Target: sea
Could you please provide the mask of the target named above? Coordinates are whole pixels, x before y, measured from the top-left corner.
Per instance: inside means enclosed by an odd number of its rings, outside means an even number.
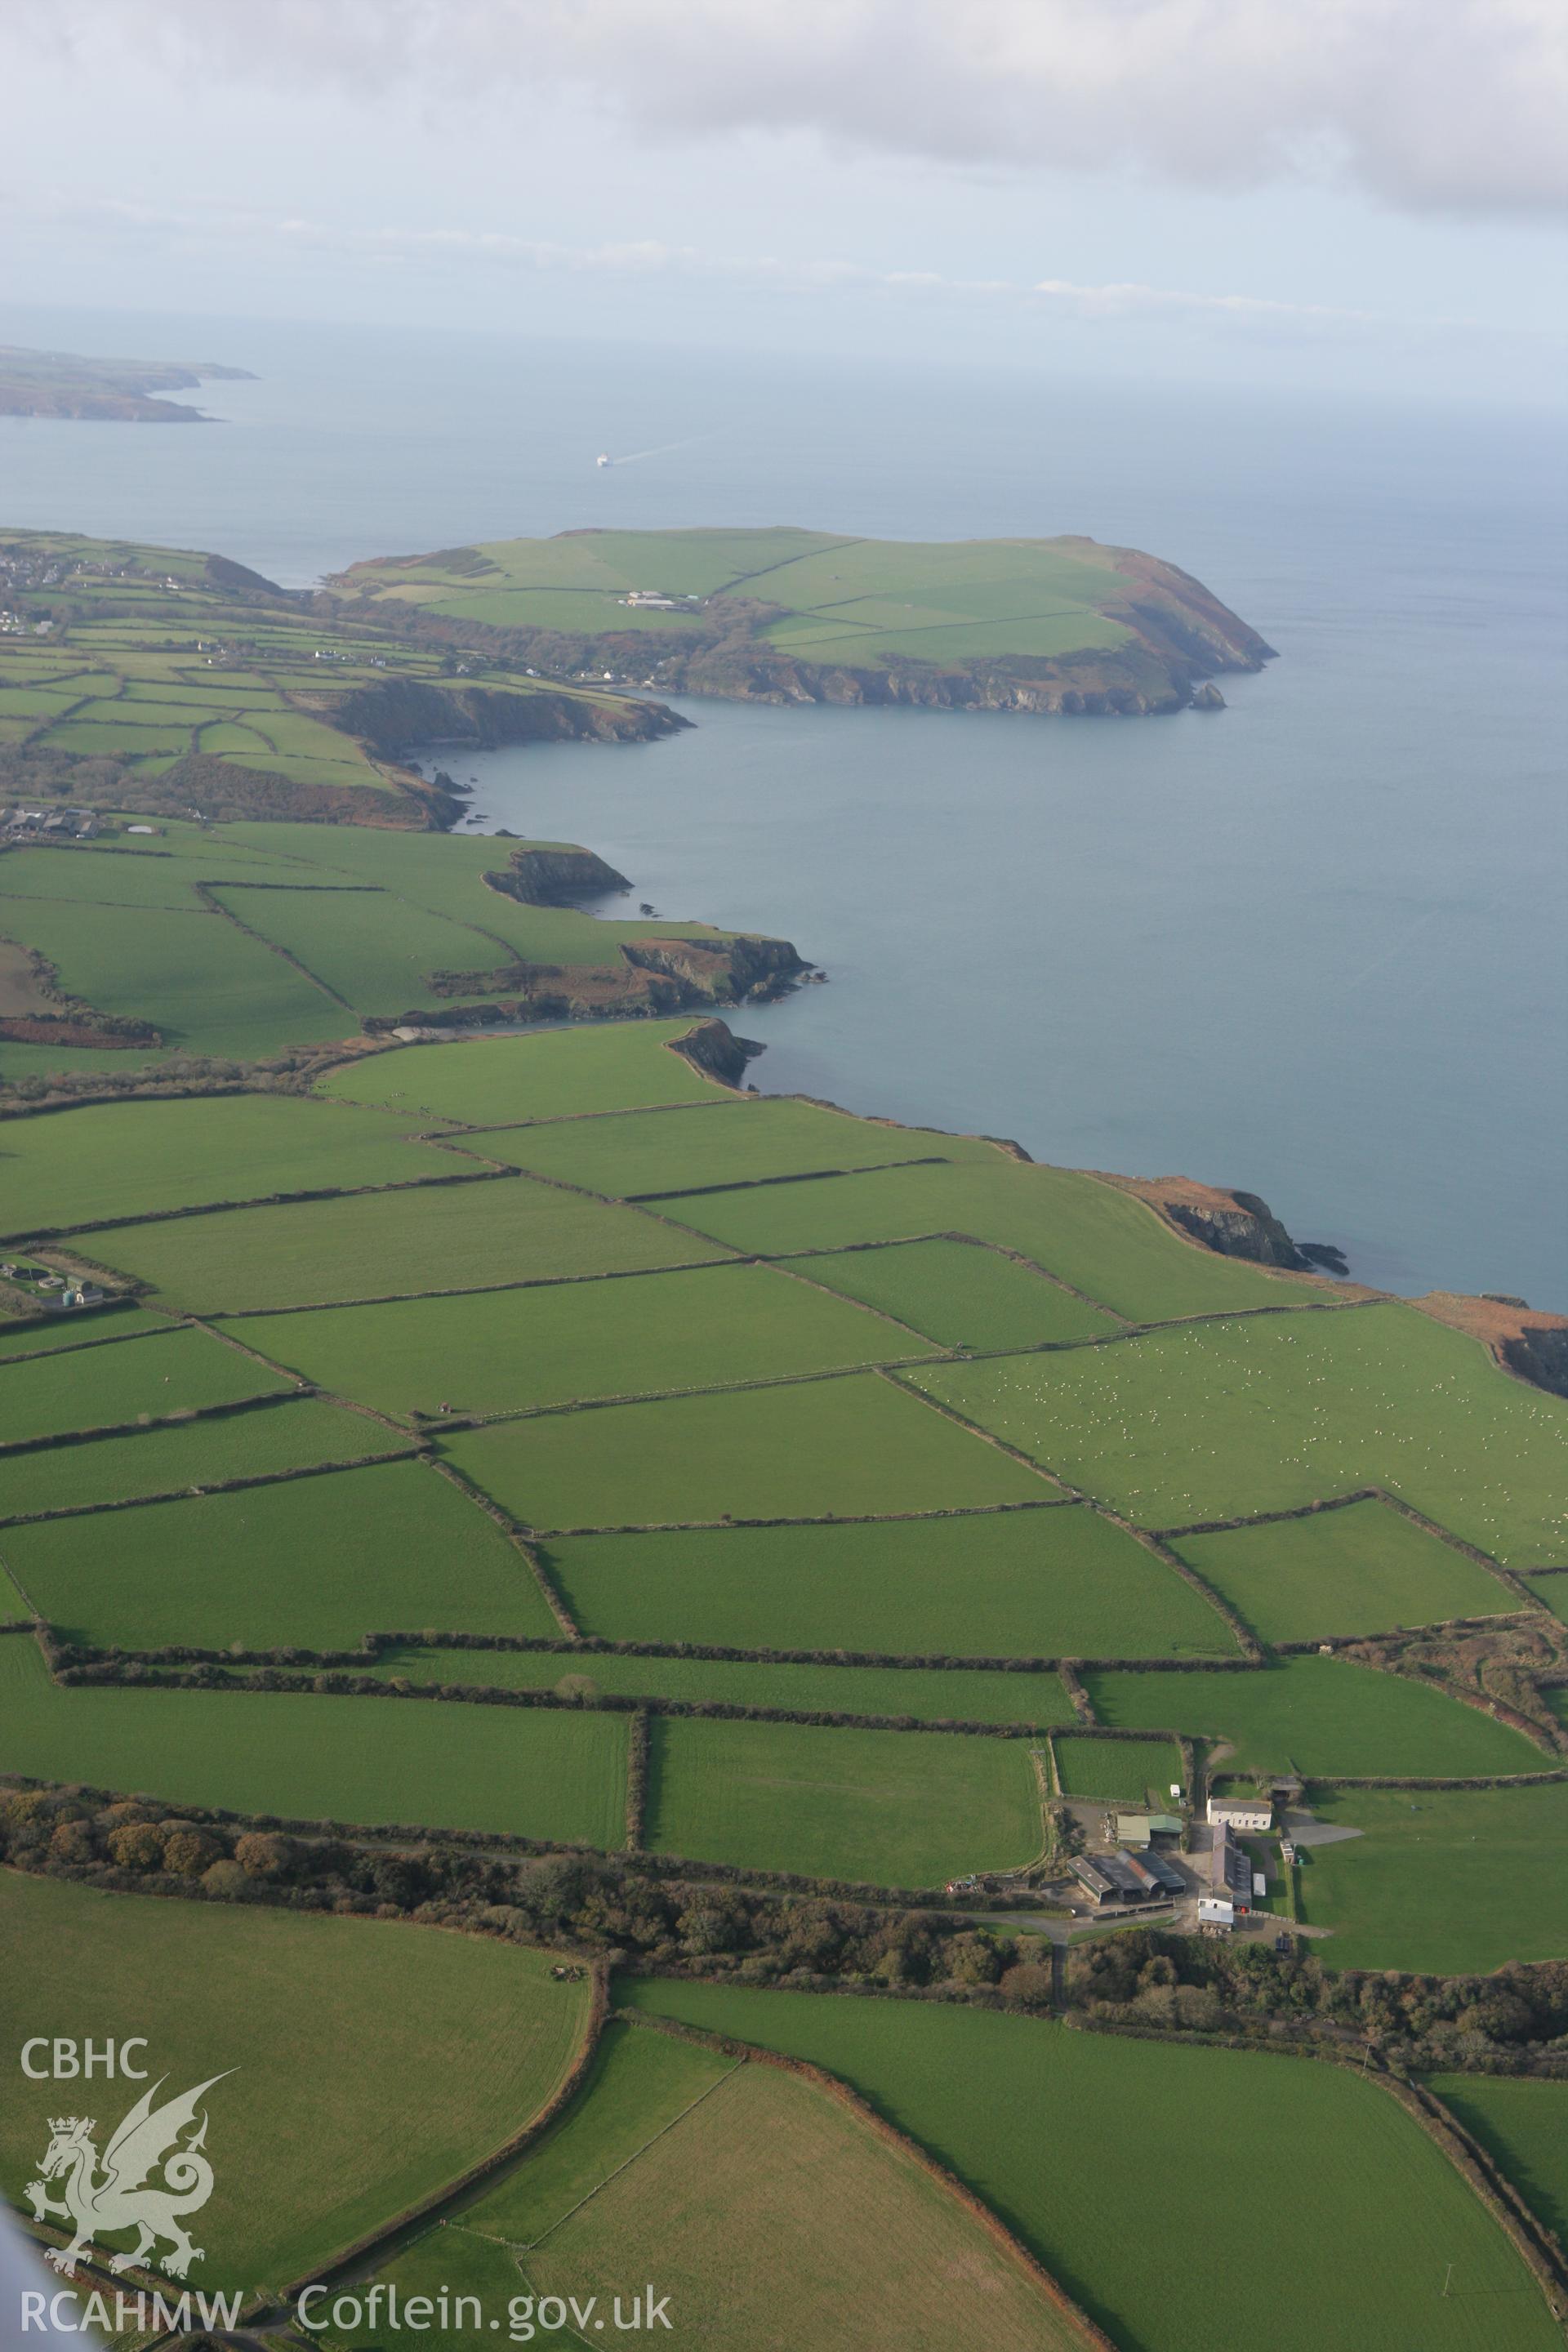
[[[736,1020],[765,1049],[752,1079],[909,1120],[1005,1136],[1058,1164],[1198,1178],[1261,1193],[1300,1239],[1337,1244],[1359,1278],[1399,1291],[1485,1289],[1568,1310],[1568,806],[1563,761],[1568,491],[1560,418],[1452,404],[1435,383],[1412,401],[1123,382],[935,362],[927,367],[545,340],[15,310],[0,311],[0,340],[88,351],[205,355],[257,373],[189,395],[220,422],[186,428],[0,420],[0,526],[58,527],[218,550],[293,586],[362,557],[574,528],[793,523],[862,535],[948,539],[1073,532],[1148,550],[1195,573],[1278,649],[1260,675],[1222,678],[1226,710],[1147,719],[1062,719],[682,702],[694,729],[652,745],[524,747],[443,761],[475,788],[470,825],[587,842],[632,880],[634,906],[790,937],[828,980]]]

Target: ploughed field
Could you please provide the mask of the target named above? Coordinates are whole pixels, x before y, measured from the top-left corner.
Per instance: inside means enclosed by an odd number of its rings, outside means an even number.
[[[8,1322],[0,1364],[5,1769],[294,1819],[450,1830],[660,1854],[802,1881],[916,1889],[1040,1863],[1053,1801],[1189,1806],[1196,1770],[1246,1783],[1293,1772],[1348,1822],[1391,1801],[1348,1782],[1498,1780],[1487,1803],[1560,1806],[1558,1718],[1464,1703],[1443,1671],[1395,1672],[1386,1652],[1319,1657],[1319,1643],[1558,1624],[1530,1577],[1563,1554],[1568,1407],[1500,1374],[1477,1344],[1407,1307],[1208,1255],[1102,1181],[1027,1164],[998,1146],[733,1091],[679,1052],[689,1021],[359,1049],[293,1092],[93,1102],[0,1122],[11,1229],[30,1264],[95,1272],[104,1303]],[[1423,1903],[1367,1927],[1364,1891],[1411,1843],[1406,1816],[1303,1863],[1300,1893],[1331,1963],[1342,1949],[1417,1965],[1454,1940]],[[1488,1841],[1446,1842],[1443,1887],[1467,1913],[1489,1875]],[[333,856],[418,849],[413,836],[334,834]],[[1522,1900],[1494,1913],[1500,1955],[1525,1931]]]

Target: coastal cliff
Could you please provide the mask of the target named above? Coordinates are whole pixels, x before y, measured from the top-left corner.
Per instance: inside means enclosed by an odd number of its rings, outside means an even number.
[[[1222,1189],[1181,1176],[1144,1179],[1094,1170],[1100,1179],[1146,1202],[1178,1229],[1216,1254],[1292,1272],[1316,1272],[1327,1263],[1331,1271],[1344,1271],[1339,1253],[1321,1244],[1300,1245],[1261,1197],[1245,1191]]]
[[[530,741],[647,741],[679,731],[691,723],[656,702],[596,697],[545,686],[517,691],[484,686],[435,684],[404,677],[391,677],[335,698],[330,715],[332,725],[363,740],[378,756],[396,760],[414,745],[462,746],[479,750]]]

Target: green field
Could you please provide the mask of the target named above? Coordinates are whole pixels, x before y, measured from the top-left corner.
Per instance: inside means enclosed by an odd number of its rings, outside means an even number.
[[[819,1711],[940,1721],[1053,1724],[1071,1720],[1071,1710],[1058,1675],[1047,1672],[868,1667],[580,1653],[402,1647],[384,1651],[371,1670],[380,1678],[526,1688],[552,1687],[810,1713]]]
[[[461,1050],[404,1047],[348,1062],[318,1083],[320,1094],[420,1116],[488,1126],[672,1103],[723,1100],[725,1091],[669,1047],[694,1027],[689,1018],[604,1028],[551,1032],[531,1035],[460,1040]]]
[[[398,1434],[361,1415],[310,1399],[290,1399],[280,1405],[105,1439],[15,1454],[5,1459],[2,1520],[43,1511],[81,1508],[122,1499],[214,1486],[234,1478],[261,1476],[321,1462],[348,1462],[398,1451]],[[71,1352],[68,1361],[85,1360],[88,1351]],[[253,1366],[258,1381],[266,1376]]]
[[[1228,1743],[1229,1752],[1210,1756],[1214,1769],[1241,1774],[1289,1769],[1330,1778],[1393,1775],[1438,1778],[1531,1772],[1546,1768],[1550,1759],[1524,1735],[1426,1684],[1340,1659],[1294,1656],[1243,1672],[1165,1674],[1087,1670],[1083,1678],[1100,1720],[1116,1727],[1167,1727]]]
[[[527,2259],[531,2281],[543,2292],[610,2294],[626,2275],[658,2276],[674,2312],[698,2315],[700,2341],[716,2352],[795,2352],[802,2344],[847,2344],[904,2352],[1066,2352],[1081,2337],[910,2154],[889,2147],[868,2123],[807,2082],[771,2067],[749,2063],[730,2074],[665,2137],[554,2230]]]
[[[923,1388],[1146,1526],[1165,1528],[1291,1507],[1376,1484],[1467,1540],[1514,1567],[1555,1562],[1568,1541],[1568,1402],[1503,1378],[1479,1343],[1399,1303],[1320,1313],[1247,1318],[1148,1334],[1104,1347],[913,1374]]]
[[[1568,1829],[1568,1783],[1472,1790],[1344,1790],[1314,1807],[1331,1824],[1361,1829],[1364,1835],[1310,1850],[1300,1878],[1302,1917],[1334,1933],[1313,1948],[1332,1967],[1468,1973],[1488,1972],[1510,1961],[1568,1958],[1568,1885],[1558,1861]]]
[[[992,1146],[959,1160],[954,1139],[910,1129],[911,1155],[942,1151],[951,1162],[664,1202],[664,1213],[745,1251],[771,1255],[954,1233],[1015,1251],[1118,1314],[1142,1321],[1274,1305],[1294,1307],[1313,1297],[1312,1290],[1241,1262],[1217,1256],[1177,1237],[1143,1202],[1089,1175],[1013,1160]]]
[[[556,1709],[488,1708],[397,1699],[56,1685],[33,1640],[15,1633],[0,1636],[0,1769],[244,1812],[379,1826],[427,1822],[434,1827],[493,1831],[605,1848],[624,1843],[627,1718]]]
[[[72,1430],[106,1428],[286,1391],[288,1381],[201,1332],[185,1327],[110,1346],[60,1350],[23,1357],[0,1366],[0,1444],[29,1440]]]
[[[1541,2295],[1499,2228],[1437,2149],[1385,2092],[1331,2065],[1246,2053],[1128,2041],[965,2008],[631,1979],[618,1996],[630,2005],[808,2059],[840,2075],[981,2195],[1126,2352],[1237,2352],[1263,2343],[1275,2352],[1544,2352],[1561,2341]],[[1263,2295],[1217,2294],[1213,2261],[1173,2259],[1173,2249],[1213,2247],[1218,2214],[1267,2213],[1271,2275]]]
[[[1173,1548],[1267,1643],[1286,1643],[1365,1635],[1510,1612],[1516,1606],[1515,1594],[1464,1554],[1380,1502],[1367,1501],[1300,1518],[1179,1538]]]
[[[1040,1787],[1026,1740],[656,1717],[649,1723],[649,1766],[644,1843],[683,1857],[894,1886],[931,1887],[966,1872],[1023,1866],[1038,1856],[1043,1840]]]
[[[638,1198],[689,1192],[693,1186],[744,1185],[816,1172],[879,1166],[939,1153],[957,1159],[992,1151],[988,1145],[863,1120],[788,1097],[716,1100],[697,1118],[689,1109],[646,1110],[530,1128],[517,1134],[478,1137],[474,1148],[532,1172],[615,1197]]]
[[[362,1014],[394,1014],[431,1001],[430,974],[442,971],[488,970],[510,961],[502,943],[469,926],[361,886],[324,887],[315,880],[296,889],[222,887],[216,894],[220,905],[249,929],[281,949]]]
[[[542,1530],[799,1517],[874,1515],[1043,1499],[1054,1491],[1048,1481],[926,1408],[880,1376],[869,1373],[759,1390],[608,1407],[577,1414],[502,1423],[452,1436],[444,1448],[451,1461],[520,1520]]]
[[[740,2062],[613,2019],[602,2033],[589,2074],[581,2093],[519,2167],[506,2174],[461,2216],[467,2227],[513,2246],[531,2247],[672,2124]]]
[[[401,1415],[449,1402],[458,1412],[489,1413],[588,1398],[700,1388],[921,1355],[927,1343],[869,1311],[823,1294],[768,1266],[731,1264],[692,1271],[574,1283],[244,1320],[230,1328],[272,1359],[333,1391]]]
[[[1568,1571],[1559,1570],[1533,1577],[1531,1580],[1531,1590],[1534,1596],[1563,1622],[1568,1623]]]
[[[126,1303],[106,1303],[89,1312],[74,1310],[59,1315],[41,1315],[0,1326],[0,1361],[39,1357],[56,1352],[167,1332],[171,1327],[167,1318]]]
[[[754,625],[759,642],[811,658],[876,665],[902,656],[945,664],[1067,655],[1136,644],[1131,582],[1114,569],[1110,551],[1079,539],[941,542],[870,541],[779,528],[749,531],[593,532],[585,554],[578,537],[483,542],[464,552],[460,571],[443,554],[360,563],[333,583],[342,593],[397,603],[417,602],[442,614],[501,627],[542,629],[591,637],[641,631],[657,641],[712,628],[720,614],[700,604],[680,611],[627,604],[626,592],[641,588],[675,597],[747,597],[782,609]]]
[[[1442,2100],[1459,2123],[1484,2147],[1536,2215],[1561,2242],[1568,2242],[1568,2084],[1463,2073],[1426,2077],[1426,2087]]]
[[[200,1055],[247,1057],[341,1036],[353,1025],[352,1016],[295,969],[217,914],[95,906],[89,919],[68,903],[42,900],[9,906],[5,920],[9,935],[41,952],[57,968],[63,987],[103,1013],[153,1022],[166,1047]],[[121,1052],[117,1066],[129,1068],[149,1055]],[[68,1066],[69,1053],[55,1048],[56,1066]]]
[[[935,1240],[789,1259],[794,1273],[891,1315],[947,1348],[1019,1349],[1100,1336],[1119,1328],[1110,1316],[995,1250],[957,1241]]]
[[[396,1122],[377,1112],[281,1097],[253,1095],[161,1101],[123,1101],[0,1123],[0,1211],[7,1234],[85,1225],[108,1216],[127,1218],[211,1202],[247,1200],[324,1187],[349,1189],[451,1173],[447,1157],[403,1139]]]
[[[1143,1807],[1152,1797],[1167,1806],[1170,1787],[1184,1780],[1181,1753],[1173,1742],[1104,1739],[1079,1733],[1057,1734],[1053,1741],[1061,1794]]]
[[[912,2157],[875,2137],[864,2121],[807,2081],[717,2054],[639,2025],[612,2020],[602,2037],[586,2092],[495,2190],[412,2246],[381,2273],[405,2296],[447,2288],[480,2296],[480,2328],[497,2318],[505,2329],[524,2276],[536,2295],[595,2296],[607,2314],[633,2278],[657,2277],[678,2332],[719,2352],[795,2352],[802,2343],[842,2342],[909,2352],[1066,2352],[1079,2337]],[[473,2334],[454,2330],[424,2337],[440,2352],[456,2352]],[[324,2343],[369,2347],[378,2331],[367,2328]]]
[[[955,1656],[1234,1655],[1236,1648],[1222,1619],[1156,1558],[1096,1512],[1071,1507],[958,1516],[933,1520],[587,1537],[550,1541],[547,1564],[584,1631],[610,1638],[805,1650],[827,1649]]]
[[[0,1874],[0,2014],[13,2047],[28,2036],[148,2037],[142,2063],[168,2080],[168,2096],[218,2075],[205,2103],[216,2183],[198,2229],[206,2254],[188,2283],[205,2290],[278,2288],[434,2192],[521,2130],[563,2077],[585,2031],[588,1985],[551,1979],[547,1957],[535,1951],[409,1926],[193,1902],[155,1902],[7,1871]],[[16,2205],[48,2138],[47,2112],[62,2104],[55,2085],[17,2081],[0,2119],[0,2179]],[[101,2146],[136,2089],[101,2080],[91,2086]]]
[[[193,1219],[119,1228],[82,1236],[81,1248],[152,1286],[168,1303],[197,1312],[220,1314],[429,1291],[475,1289],[508,1282],[673,1265],[721,1254],[714,1247],[634,1211],[569,1194],[521,1176],[429,1190],[424,1187],[352,1198],[216,1213]],[[246,1335],[252,1345],[265,1344],[259,1324]]]
[[[39,1613],[68,1640],[132,1650],[164,1647],[353,1649],[372,1631],[442,1630],[549,1636],[558,1630],[526,1562],[488,1516],[422,1462],[405,1461],[269,1486],[132,1508],[113,1515],[111,1530],[95,1513],[0,1530],[0,1558]]]

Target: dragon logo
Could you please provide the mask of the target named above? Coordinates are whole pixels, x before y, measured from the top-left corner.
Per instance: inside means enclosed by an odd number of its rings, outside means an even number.
[[[154,2109],[153,2103],[165,2076],[145,2092],[116,2127],[100,2158],[93,2139],[97,2120],[82,2116],[50,2118],[50,2141],[40,2164],[40,2175],[26,2189],[37,2221],[57,2218],[75,2228],[70,2244],[47,2252],[46,2259],[60,2274],[72,2277],[94,2237],[136,2229],[137,2245],[111,2258],[108,2268],[117,2275],[155,2259],[165,2273],[184,2279],[191,2263],[204,2259],[204,2249],[194,2244],[183,2221],[208,2201],[214,2184],[213,2168],[202,2151],[207,2129],[205,2111],[194,2137],[182,2147],[178,2137],[196,2120],[204,2095],[224,2075],[216,2076]],[[62,2182],[63,2201],[49,2198],[47,2183]],[[161,2240],[172,2241],[168,2253],[157,2258],[153,2252]],[[161,2168],[162,2185],[147,2185]]]

